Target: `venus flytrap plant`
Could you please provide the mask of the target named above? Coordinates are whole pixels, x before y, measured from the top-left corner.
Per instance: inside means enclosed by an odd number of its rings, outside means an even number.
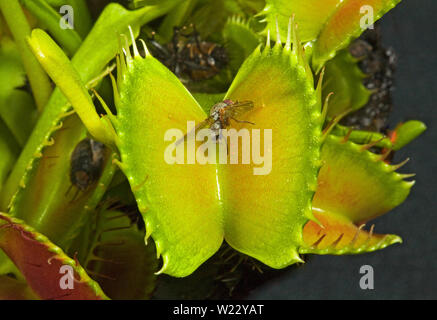
[[[126,33],[128,24],[132,26],[137,35],[139,26],[165,13],[173,7],[179,1],[166,1],[158,5],[147,6],[135,11],[130,11],[117,4],[111,4],[106,7],[83,43],[72,59],[72,63],[78,72],[81,80],[85,83],[95,78],[115,55],[118,49],[118,36],[122,33]],[[55,89],[44,111],[41,115],[32,133],[6,182],[0,198],[0,209],[6,210],[17,190],[25,185],[30,170],[36,166],[39,158],[37,155],[41,154],[51,136],[56,130],[58,123],[63,120],[71,109],[70,105],[59,89]],[[94,50],[97,46],[101,50]]]
[[[24,7],[30,11],[38,20],[43,21],[45,26],[56,40],[70,57],[77,51],[83,41],[75,29],[61,29],[59,26],[59,22],[61,18],[60,14],[43,0],[21,0]],[[76,21],[77,26],[84,24],[83,21]],[[81,17],[81,13],[77,13],[76,17]]]
[[[75,14],[75,29],[82,39],[85,39],[88,34],[93,26],[93,21],[88,7],[89,5],[87,0],[64,0],[56,6],[58,8],[65,5],[68,5],[72,7]]]
[[[52,91],[51,85],[47,76],[34,57],[26,44],[26,38],[31,32],[30,27],[23,12],[18,0],[2,0],[0,3],[0,8],[19,48],[19,51],[22,58],[23,64],[30,82],[38,110],[41,112],[48,100]]]
[[[266,28],[264,31],[265,35],[269,29],[272,33],[275,29],[275,21],[278,20],[280,35],[284,37],[287,31],[287,23],[288,17],[292,14],[296,14],[296,20],[300,27],[300,33],[303,41],[314,41],[313,46],[312,64],[314,69],[319,72],[326,62],[334,57],[338,51],[347,47],[352,38],[358,37],[366,28],[362,27],[363,12],[362,7],[371,7],[373,11],[373,22],[375,22],[400,2],[399,0],[328,0],[321,2],[317,0],[300,0],[296,1],[278,0],[266,0],[266,6],[261,14],[267,24]]]
[[[0,161],[0,193],[1,191],[1,187],[7,177],[8,173],[13,165],[15,161],[18,156],[19,151],[19,147],[14,138],[2,120],[0,120],[0,154],[2,155]]]
[[[4,275],[0,277],[0,300],[38,300],[38,296],[34,294],[28,286],[25,281],[14,279],[8,276]]]
[[[257,106],[253,112],[247,115],[249,121],[263,128],[278,127],[278,121],[285,121],[281,128],[291,126],[288,132],[300,132],[299,136],[286,135],[275,142],[279,149],[273,152],[283,157],[273,159],[274,174],[259,177],[252,174],[252,166],[236,165],[218,165],[170,166],[161,159],[166,145],[161,140],[167,130],[179,126],[183,129],[185,121],[180,119],[201,121],[207,116],[178,80],[150,55],[145,46],[146,58],[141,58],[134,41],[133,56],[127,46],[118,58],[118,83],[113,87],[118,116],[107,114],[117,134],[113,139],[121,155],[120,167],[127,177],[145,221],[147,233],[146,238],[152,236],[156,244],[158,256],[163,255],[163,265],[160,271],[176,276],[183,276],[189,274],[218,249],[223,238],[235,248],[258,259],[272,267],[281,268],[301,260],[297,253],[308,244],[302,243],[304,226],[310,219],[320,225],[314,217],[312,210],[334,210],[322,202],[323,209],[318,208],[319,198],[327,198],[338,204],[335,196],[324,196],[325,185],[322,167],[317,186],[316,179],[320,161],[318,157],[320,144],[315,137],[321,137],[322,116],[321,112],[322,86],[320,81],[316,92],[313,88],[313,78],[308,66],[294,28],[294,46],[291,52],[291,32],[283,48],[279,34],[275,47],[270,48],[268,40],[265,50],[259,49],[244,63],[225,98],[242,101],[250,99]],[[395,242],[397,238],[391,238],[356,250],[352,244],[343,245],[342,253],[351,253],[377,249]],[[277,192],[272,193],[276,200],[270,199],[270,193],[264,196],[261,191],[266,185],[278,187]],[[262,203],[263,210],[255,214],[251,203]],[[283,110],[289,117],[269,111],[267,107]],[[269,230],[253,228],[258,225],[262,226],[270,219]],[[342,207],[343,211],[334,213],[349,216],[354,214]],[[398,199],[390,208],[403,201],[406,194]],[[243,193],[233,191],[237,182]],[[277,201],[278,194],[284,194],[284,202]],[[298,130],[292,127],[302,123],[307,124]],[[141,145],[149,145],[147,156]],[[189,193],[180,198],[179,189]],[[267,239],[260,243],[256,240],[262,235]],[[262,212],[275,212],[278,216],[266,215]],[[380,208],[378,198],[372,207]],[[330,221],[331,216],[317,213]],[[289,139],[295,139],[299,144],[291,144]],[[173,179],[172,186],[167,183],[168,179]],[[194,175],[198,184],[192,184]],[[372,240],[380,236],[369,235]],[[277,114],[278,119],[268,119]],[[283,249],[271,251],[271,247]],[[199,185],[206,188],[200,192]],[[314,192],[316,197],[311,205]],[[328,193],[332,190],[328,184]],[[296,94],[307,91],[304,95]],[[204,205],[198,206],[200,200]],[[270,75],[266,82],[266,74]]]
[[[403,181],[411,175],[399,174],[395,171],[401,166],[385,164],[383,156],[368,152],[370,145],[358,145],[340,137],[328,136],[322,148],[322,160],[324,164],[321,169],[318,176],[318,187],[313,200],[313,207],[345,216],[355,223],[365,222],[387,212],[402,203],[409,193],[415,181]]]
[[[361,0],[294,1],[268,0],[263,14],[267,23],[265,30],[259,34],[252,29],[258,22],[229,16],[239,13],[248,2],[219,1],[182,2],[168,0],[155,6],[143,1],[140,10],[128,11],[113,3],[107,7],[87,37],[85,29],[77,31],[84,40],[71,60],[43,30],[34,30],[29,40],[30,47],[45,70],[58,86],[40,118],[0,195],[0,210],[9,211],[0,217],[0,246],[20,270],[15,270],[4,257],[0,258],[0,275],[11,272],[26,279],[35,296],[42,298],[147,298],[153,290],[157,273],[180,277],[189,276],[218,251],[225,240],[241,262],[254,258],[273,268],[283,268],[302,261],[301,254],[355,254],[374,251],[402,241],[397,235],[375,233],[375,227],[363,225],[401,204],[415,182],[406,180],[413,176],[396,172],[408,161],[393,165],[386,158],[393,151],[402,148],[425,130],[424,123],[409,121],[386,134],[356,130],[336,124],[346,111],[363,107],[370,93],[361,84],[363,76],[353,59],[344,50],[351,38],[359,34]],[[171,26],[199,21],[204,36],[219,30],[213,38],[227,48],[231,61],[222,74],[236,75],[231,84],[217,76],[206,83],[209,92],[190,93],[177,77],[150,54],[146,45],[139,49],[135,40],[141,26],[152,19],[169,12],[158,29],[158,37],[169,38]],[[233,164],[219,161],[223,143],[214,144],[207,152],[218,151],[217,161],[197,162],[203,142],[166,136],[170,129],[188,134],[187,121],[199,123],[208,118],[212,106],[222,101],[249,101],[253,107],[242,116],[230,121],[229,158],[244,159],[244,141],[239,142],[239,133],[246,132],[250,140],[251,161]],[[62,196],[70,186],[68,178],[70,153],[87,132],[110,147],[102,178],[73,202]],[[115,56],[117,63],[117,79],[111,76],[116,111],[115,115],[94,88],[110,69],[101,72]],[[78,289],[64,296],[55,281],[61,263],[73,266]],[[7,157],[0,164],[0,177],[6,175],[18,152],[2,142],[0,135],[0,149]],[[22,1],[37,17],[55,17],[54,12],[41,1]],[[179,142],[184,148],[183,163],[170,164],[165,158],[170,146]],[[376,19],[400,1],[372,0]],[[98,115],[89,91],[101,102],[106,114]],[[13,283],[13,292],[29,297],[26,286]],[[132,218],[137,205],[145,227]],[[66,52],[73,54],[79,44],[76,40]],[[296,24],[289,16],[295,16],[304,44],[298,37]],[[260,146],[254,143],[257,130],[261,133]],[[115,171],[115,163],[122,169],[112,183]],[[83,0],[69,0],[68,4],[82,5]],[[232,139],[238,142],[238,150],[232,149]],[[54,35],[61,45],[66,38]],[[381,155],[369,152],[380,147]],[[61,4],[56,0],[46,2],[55,6]],[[209,277],[221,268],[215,266]],[[224,258],[216,254],[214,261]],[[76,260],[69,259],[61,249]]]
[[[98,181],[79,193],[70,181],[70,156],[77,143],[86,136],[86,130],[76,115],[72,115],[63,121],[62,129],[54,133],[50,145],[46,147],[40,161],[39,165],[33,170],[25,188],[20,189],[17,193],[7,215],[25,220],[27,225],[37,229],[60,247],[65,250],[71,245],[73,239],[80,232],[82,227],[90,221],[95,209],[99,203],[111,181],[116,169],[112,162],[116,155],[109,150],[106,150],[101,176]],[[0,261],[0,269],[2,274],[11,272],[16,274],[16,270],[8,263],[7,259],[3,258]]]
[[[117,84],[115,96],[119,96],[116,117],[111,117],[117,136],[116,143],[121,156],[120,167],[128,178],[146,224],[147,236],[153,238],[157,247],[157,253],[163,257],[163,265],[160,271],[175,276],[185,276],[192,272],[218,249],[224,237],[233,247],[275,268],[281,268],[301,260],[297,253],[303,225],[312,218],[311,199],[316,187],[316,175],[319,164],[318,156],[319,143],[317,137],[321,135],[321,85],[316,93],[313,87],[313,79],[304,59],[302,47],[297,44],[291,51],[291,30],[284,47],[279,40],[273,48],[257,49],[243,65],[225,97],[234,101],[253,100],[255,107],[254,111],[246,115],[258,130],[275,128],[273,150],[273,173],[265,176],[253,176],[253,165],[170,165],[164,162],[163,155],[167,145],[162,139],[168,129],[177,128],[184,130],[188,120],[202,121],[207,115],[174,75],[148,53],[141,59],[135,44],[133,57],[128,48],[124,48],[124,55],[120,57],[118,68],[122,73]],[[268,185],[278,191],[263,195],[262,190]],[[262,236],[265,240],[261,243],[257,240]],[[238,125],[231,125],[238,130],[242,128]],[[269,225],[269,229],[262,228],[265,224]]]
[[[81,243],[85,243],[88,247],[85,256],[79,260],[88,274],[98,281],[105,293],[112,299],[148,299],[152,294],[156,284],[157,277],[154,273],[159,269],[154,244],[150,241],[145,247],[144,240],[144,229],[139,229],[137,222],[133,219],[135,212],[128,214],[121,211],[110,210],[104,206],[93,214],[90,229],[80,235]],[[71,252],[85,251],[73,246],[69,248]]]
[[[323,122],[321,111],[321,79],[315,91],[313,76],[306,62],[303,49],[297,36],[295,23],[290,20],[286,41],[283,46],[279,36],[274,47],[270,48],[268,39],[265,50],[257,49],[241,68],[229,90],[226,97],[233,99],[250,99],[261,108],[248,115],[248,120],[263,128],[273,128],[272,154],[273,154],[272,172],[265,176],[249,175],[249,167],[241,165],[230,166],[223,171],[223,198],[228,200],[224,202],[225,211],[225,239],[233,247],[275,268],[281,268],[294,263],[302,261],[296,252],[301,242],[303,225],[309,220],[315,220],[311,210],[311,201],[317,185],[316,179],[320,164],[321,127]],[[235,189],[247,190],[241,193]],[[291,50],[291,40],[295,43]],[[260,242],[254,239],[265,238]],[[260,191],[269,189],[269,192]]]
[[[345,216],[335,214],[328,211],[315,211],[314,213],[320,224],[311,221],[306,224],[303,231],[303,242],[299,249],[299,253],[304,254],[333,255],[360,254],[383,249],[395,243],[402,243],[402,239],[398,235],[384,234],[374,234],[375,225],[372,225],[368,230],[364,230],[365,224],[357,225],[353,223]]]
[[[111,162],[117,156],[108,148],[104,150],[101,176],[85,190],[80,190],[70,182],[71,165],[70,160],[73,151],[80,141],[86,138],[86,130],[77,115],[71,115],[63,121],[62,128],[52,136],[52,145],[46,148],[38,166],[34,171],[25,188],[18,192],[12,205],[9,210],[9,215],[21,219],[48,237],[59,246],[64,249],[68,248],[73,239],[80,231],[82,226],[90,221],[92,214],[103,196],[117,168]]]
[[[223,37],[226,45],[225,45],[230,58],[230,66],[235,75],[241,65],[248,56],[257,48],[260,43],[261,39],[250,27],[248,22],[243,20],[239,17],[233,17],[228,20],[223,29]]]
[[[78,73],[74,68],[65,54],[51,38],[43,31],[39,29],[35,29],[28,41],[31,48],[38,60],[62,92],[70,102],[76,112],[92,136],[96,139],[108,145],[113,144],[114,139],[111,135],[111,131],[107,126],[107,122],[100,118],[95,110],[94,105],[86,87],[82,82]]]
[[[382,133],[378,132],[367,131],[361,130],[355,130],[346,126],[344,126],[337,124],[333,129],[330,134],[337,136],[342,137],[347,140],[361,145],[372,144],[376,147],[389,149],[393,149],[393,144],[389,137]]]
[[[329,93],[334,93],[330,100],[331,107],[328,110],[327,118],[331,118],[338,115],[347,110],[354,111],[364,106],[368,101],[372,93],[363,85],[362,81],[366,76],[357,66],[358,59],[353,58],[350,53],[344,50],[337,54],[335,58],[326,63],[325,70],[325,80],[323,88],[323,96],[325,99]]]
[[[168,42],[171,40],[174,31],[173,28],[182,25],[186,19],[192,12],[194,7],[198,4],[199,0],[186,0],[180,4],[172,10],[170,12],[165,18],[163,22],[160,26],[158,31],[160,36],[164,42]]]
[[[78,67],[81,79],[93,80],[114,56],[118,45],[118,40],[112,34],[118,35],[119,31],[131,23],[137,31],[139,25],[161,14],[173,6],[175,2],[168,2],[158,6],[145,7],[134,12],[129,11],[116,4],[111,5],[106,8],[85,42],[74,57],[73,62]],[[4,183],[0,197],[0,207],[5,211],[16,206],[15,196],[20,198],[38,167],[39,162],[45,149],[53,144],[52,135],[62,127],[61,121],[70,115],[71,106],[59,90],[55,90],[47,107],[41,115],[35,129],[23,150],[6,182]],[[0,269],[10,273],[12,267],[7,259],[2,255],[0,259]],[[94,45],[100,45],[103,51],[99,52],[94,50]],[[81,219],[82,215],[77,215],[77,222]],[[64,179],[64,176],[57,176],[56,179]],[[86,102],[86,97],[82,97]],[[96,197],[98,203],[99,197]]]
[[[405,181],[415,175],[397,173],[396,171],[404,165],[405,161],[397,165],[390,165],[384,162],[383,156],[371,153],[368,149],[373,145],[358,145],[348,140],[350,137],[341,137],[329,136],[323,144],[321,156],[323,165],[318,176],[318,187],[313,202],[313,212],[320,222],[320,226],[310,221],[305,227],[303,233],[303,243],[298,252],[302,253],[325,254],[354,254],[373,251],[382,249],[389,245],[402,242],[401,237],[394,235],[382,235],[374,233],[374,225],[371,226],[369,232],[364,230],[365,223],[387,212],[402,203],[408,195],[415,181]]]
[[[411,142],[419,136],[426,131],[427,127],[423,122],[416,120],[410,120],[403,123],[398,124],[394,130],[390,132],[390,139],[393,145],[393,150],[399,150]]]
[[[3,36],[0,41],[0,107],[0,116],[6,127],[14,137],[13,140],[17,142],[20,147],[23,147],[32,131],[38,116],[38,112],[33,101],[32,95],[21,89],[26,83],[26,77],[24,68],[19,55],[19,50],[14,42],[8,36]],[[22,117],[23,113],[28,116]]]
[[[389,130],[388,135],[382,133],[360,130],[354,130],[351,128],[344,126],[338,125],[333,129],[332,134],[337,136],[346,137],[350,141],[359,144],[371,144],[375,147],[397,151],[401,149],[418,137],[425,131],[427,127],[423,122],[415,120],[411,120],[398,124],[394,130]]]
[[[74,15],[74,19],[75,23],[74,28],[80,36],[81,38],[85,38],[91,29],[93,24],[92,18],[89,11],[88,7],[87,0],[44,0],[47,4],[53,7],[58,10],[63,6],[68,5],[73,9]],[[25,2],[31,2],[26,0],[19,0]]]
[[[315,70],[320,70],[326,61],[332,59],[339,50],[346,48],[353,38],[357,37],[367,29],[368,25],[363,25],[363,18],[367,20],[374,18],[370,23],[371,25],[378,20],[386,13],[395,7],[401,0],[350,0],[344,1],[339,4],[326,22],[323,28],[318,36],[314,46],[312,61]],[[371,8],[372,12],[371,16],[367,18],[363,16],[363,9]]]
[[[99,285],[90,278],[82,267],[74,260],[70,258],[58,247],[52,243],[49,239],[21,221],[6,214],[0,213],[0,247],[11,259],[19,268],[26,278],[28,285],[37,296],[42,299],[76,299],[94,300],[107,299],[107,297],[102,291]],[[65,282],[71,284],[67,291],[59,285],[60,281],[59,274],[62,266],[67,266],[73,273],[71,279],[65,271]]]
[[[164,140],[165,131],[172,128],[185,129],[187,120],[203,121],[206,117],[205,113],[176,77],[158,61],[149,54],[143,59],[134,50],[134,57],[130,56],[130,48],[124,48],[125,55],[119,56],[118,73],[119,77],[116,88],[117,115],[113,124],[118,136],[117,147],[121,155],[121,168],[127,177],[137,200],[138,206],[144,217],[148,239],[152,235],[155,242],[158,256],[162,255],[164,260],[163,271],[176,276],[188,275],[219,248],[223,236],[218,189],[216,177],[216,167],[211,165],[185,165],[171,166],[164,162],[164,151],[167,145]],[[141,146],[148,145],[147,149]],[[169,184],[170,179],[175,181]]]

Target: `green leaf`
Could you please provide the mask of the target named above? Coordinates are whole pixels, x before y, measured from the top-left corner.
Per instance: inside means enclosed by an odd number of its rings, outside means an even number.
[[[166,15],[162,23],[159,28],[158,32],[161,38],[164,43],[170,42],[174,33],[174,27],[181,27],[186,20],[192,12],[194,8],[200,0],[186,0],[178,5]]]
[[[104,162],[101,169],[102,173],[100,178],[83,191],[72,185],[70,178],[71,166],[71,156],[78,143],[86,137],[86,130],[77,116],[73,115],[63,121],[62,128],[54,134],[49,144],[39,156],[39,166],[35,166],[24,186],[16,194],[9,210],[10,215],[25,221],[29,225],[48,237],[59,246],[66,248],[71,241],[77,234],[85,222],[89,221],[93,212],[111,181],[115,171],[115,167],[112,163],[113,155],[109,148],[104,151]]]
[[[251,14],[255,14],[261,11],[265,6],[265,0],[237,0],[237,1],[239,5],[242,9],[245,12],[250,15]]]
[[[33,52],[43,67],[53,80],[61,91],[72,105],[91,135],[96,139],[108,145],[113,144],[112,132],[105,126],[105,122],[102,122],[96,111],[90,95],[89,94],[78,73],[63,51],[59,47],[50,37],[47,33],[40,29],[34,29],[28,42]]]
[[[39,111],[43,109],[47,102],[52,92],[52,88],[49,79],[28,47],[26,41],[26,37],[30,35],[31,30],[29,25],[20,5],[17,0],[0,0],[0,8],[18,47],[24,68],[28,76],[30,85]]]
[[[159,2],[162,0],[129,0],[128,8],[133,10],[146,6],[150,5],[154,5],[159,4]]]
[[[275,24],[277,18],[281,38],[285,39],[287,32],[288,22],[291,16],[295,15],[295,19],[299,26],[299,32],[300,36],[303,41],[311,41],[316,40],[314,43],[314,49],[312,62],[315,69],[319,71],[327,61],[334,57],[337,51],[346,48],[352,39],[358,37],[366,28],[361,28],[361,22],[367,22],[366,18],[367,8],[371,7],[373,10],[373,22],[375,22],[400,2],[400,0],[313,0],[266,0],[266,6],[262,14],[265,18],[267,25],[263,33],[266,35],[268,30],[275,41],[277,37]]]
[[[328,136],[322,148],[321,158],[323,163],[318,176],[318,187],[313,200],[313,207],[325,211],[344,216],[354,223],[364,222],[375,218],[389,211],[403,202],[409,193],[415,181],[405,181],[406,176],[395,171],[399,166],[386,164],[381,155],[377,155],[367,151],[368,146],[359,146],[349,141],[345,142],[341,137]]]
[[[391,134],[391,138],[394,146],[393,147],[394,150],[399,150],[408,144],[422,134],[427,128],[423,122],[415,120],[411,120],[404,123],[399,124]]]
[[[118,36],[122,33],[126,33],[129,25],[132,26],[137,35],[140,26],[145,23],[165,13],[173,7],[179,1],[169,1],[163,2],[158,6],[150,6],[134,11],[130,11],[117,4],[112,3],[106,7],[97,21],[92,30],[75,55],[72,61],[73,66],[78,72],[82,81],[86,83],[97,76],[102,70],[115,56],[119,47],[119,41]],[[26,176],[29,171],[36,164],[34,155],[39,153],[43,150],[53,131],[54,126],[64,118],[66,113],[71,107],[59,89],[56,89],[52,95],[48,104],[39,119],[33,132],[15,165],[13,170],[6,183],[3,191],[0,197],[0,208],[5,211],[12,197],[17,190],[21,180],[27,180]]]
[[[427,130],[427,126],[422,122],[417,120],[410,120],[403,123],[398,124],[394,130],[389,130],[388,135],[387,136],[381,133],[361,130],[354,130],[346,126],[336,125],[330,133],[334,135],[344,137],[348,137],[349,141],[359,144],[371,144],[377,147],[386,149],[399,150],[407,145]]]
[[[361,71],[357,65],[357,60],[353,58],[347,50],[345,50],[337,54],[335,58],[326,63],[325,75],[323,85],[323,100],[325,100],[328,94],[333,93],[329,101],[329,106],[327,114],[327,118],[332,118],[348,110],[353,111],[357,110],[366,105],[372,93],[366,89],[362,82],[365,76]]]
[[[168,164],[163,157],[171,145],[162,140],[168,129],[178,129],[188,133],[187,121],[203,121],[207,115],[173,74],[149,54],[143,60],[134,46],[134,57],[128,55],[119,59],[119,70],[123,70],[119,78],[117,95],[117,118],[112,120],[118,136],[116,140],[122,161],[120,166],[128,179],[146,224],[147,236],[151,235],[157,245],[157,252],[163,256],[163,268],[159,271],[178,277],[189,275],[218,249],[224,237],[236,249],[256,258],[272,267],[281,268],[301,260],[296,252],[301,240],[303,224],[312,217],[311,200],[316,189],[321,131],[321,87],[314,91],[312,74],[304,58],[302,46],[296,45],[292,52],[288,41],[283,49],[281,42],[274,47],[255,51],[242,66],[225,98],[235,101],[251,100],[256,108],[244,117],[255,125],[243,125],[247,129],[273,130],[274,144],[266,147],[276,155],[264,170],[254,163],[247,165],[188,164]],[[193,156],[192,150],[188,149],[184,163]],[[242,126],[231,123],[231,128],[241,129]],[[201,143],[197,142],[193,147],[199,147]],[[195,142],[183,141],[184,145]]]
[[[16,45],[9,38],[5,37],[1,40],[0,55],[0,116],[14,136],[15,140],[22,146],[25,144],[34,126],[37,116],[37,112],[35,108],[33,98],[26,92],[17,88],[24,86],[26,82],[25,72],[19,56],[19,51]]]
[[[0,155],[1,153],[0,162],[0,193],[2,188],[3,184],[9,173],[19,153],[19,146],[10,132],[3,121],[0,118]]]
[[[10,91],[14,89],[25,85],[26,79],[25,72],[21,61],[19,55],[19,51],[16,45],[12,40],[7,37],[2,37],[1,41],[0,56],[0,70],[1,74],[0,81],[0,94],[3,96],[7,95]]]
[[[303,42],[315,40],[320,32],[323,28],[326,21],[336,8],[338,4],[342,2],[342,0],[291,0],[266,0],[266,5],[262,13],[267,23],[266,29],[262,32],[266,35],[268,30],[275,41],[277,37],[276,28],[276,18],[278,22],[281,38],[285,39],[288,32],[288,25],[290,17],[294,14],[295,16],[295,20],[299,27],[299,34]]]
[[[93,25],[93,20],[89,11],[88,8],[87,0],[63,0],[61,5],[68,5],[72,6],[75,15],[74,18],[74,27],[77,32],[83,40],[87,36]]]
[[[397,243],[402,243],[402,239],[398,236],[390,234],[374,234],[374,225],[367,232],[363,226],[358,227],[350,221],[346,216],[320,210],[313,213],[319,222],[309,221],[305,226],[303,232],[303,244],[299,249],[299,253],[306,254],[310,253],[315,254],[329,254],[333,255],[356,254],[371,252],[383,249],[388,246]]]
[[[156,244],[158,256],[162,255],[164,264],[161,271],[177,277],[185,276],[191,273],[203,262],[218,250],[223,239],[223,229],[217,182],[215,165],[169,165],[164,160],[164,152],[170,143],[163,140],[167,129],[178,129],[187,132],[187,121],[194,121],[198,123],[206,118],[206,114],[173,73],[166,68],[157,60],[147,54],[145,60],[138,56],[128,62],[127,69],[122,76],[123,81],[119,82],[120,98],[117,107],[117,116],[114,125],[118,136],[117,143],[122,163],[121,167],[128,179],[146,224],[147,236],[152,236]]]
[[[199,3],[193,12],[193,14],[187,19],[186,24],[193,23],[196,27],[203,39],[211,38],[215,41],[219,41],[223,28],[226,23],[227,19],[233,16],[238,16],[244,18],[248,18],[253,16],[263,4],[263,1],[255,0],[216,0],[212,1],[206,0],[199,0]]]
[[[107,299],[97,283],[90,279],[83,268],[72,259],[65,255],[63,251],[52,243],[44,236],[25,224],[20,220],[13,218],[6,214],[0,213],[0,247],[11,259],[24,275],[29,286],[35,294],[42,299],[61,299],[84,300],[94,300]],[[74,284],[72,289],[62,289],[60,285],[61,278],[66,276],[67,271],[61,272],[61,266],[66,266],[72,269],[74,277]]]
[[[36,300],[37,297],[31,290],[24,281],[21,281],[8,276],[0,276],[0,300]]]
[[[145,231],[138,228],[137,223],[132,221],[130,216],[120,211],[104,210],[96,212],[95,226],[91,228],[90,233],[93,237],[93,241],[84,264],[88,274],[98,282],[106,294],[112,299],[149,299],[156,286],[156,277],[155,273],[158,269],[158,260],[156,256],[154,243],[144,244]]]
[[[244,61],[256,48],[260,43],[260,39],[256,33],[249,28],[249,24],[238,17],[234,17],[229,19],[224,27],[223,32],[223,37],[226,45],[225,46],[230,59],[230,66],[233,72],[236,73]]]
[[[14,133],[15,139],[19,142],[20,146],[24,146],[31,133],[37,119],[37,114],[32,97],[26,92],[22,90],[13,90],[8,97],[1,101],[0,102],[0,114],[10,130]]]
[[[330,134],[340,137],[342,137],[347,140],[353,142],[357,144],[364,145],[372,144],[376,147],[389,149],[393,149],[393,144],[390,138],[382,133],[362,130],[354,130],[350,127],[339,125],[337,124],[333,129]]]
[[[74,16],[74,28],[83,40],[85,38],[92,27],[93,21],[87,6],[87,0],[43,0],[48,4],[58,10],[65,5],[69,5],[73,8]],[[19,1],[25,1],[21,0]]]
[[[21,1],[25,8],[35,16],[43,25],[63,48],[69,56],[72,56],[77,50],[80,47],[82,40],[78,33],[73,29],[64,29],[60,28],[61,15],[51,7],[43,0],[21,0]],[[82,23],[76,20],[74,25],[78,26]],[[82,17],[78,12],[74,12],[76,17]]]
[[[220,183],[224,208],[225,238],[230,245],[241,252],[253,257],[273,268],[283,268],[300,260],[297,249],[301,243],[303,225],[312,218],[311,201],[317,186],[317,174],[320,164],[321,109],[320,92],[314,91],[314,82],[303,55],[303,48],[298,44],[290,51],[290,43],[286,42],[285,48],[278,42],[274,48],[257,49],[245,62],[238,73],[225,98],[235,101],[252,100],[256,108],[245,116],[244,120],[255,123],[255,125],[230,123],[232,127],[238,129],[245,128],[249,130],[258,129],[265,133],[268,128],[272,130],[272,145],[264,145],[264,153],[272,152],[271,171],[264,175],[257,175],[254,170],[259,169],[260,165],[252,164],[236,164],[219,167]]]
[[[351,41],[359,36],[367,28],[362,28],[361,24],[366,20],[367,9],[371,7],[373,14],[373,23],[380,19],[386,13],[396,6],[402,0],[347,0],[339,4],[334,12],[330,15],[320,33],[314,45],[313,57],[312,61],[315,69],[320,70],[324,63],[334,57],[338,51],[347,47]]]
[[[313,202],[313,209],[317,222],[309,221],[305,226],[303,232],[303,243],[299,249],[299,253],[330,254],[339,255],[364,253],[382,249],[394,243],[401,243],[402,239],[398,236],[389,234],[374,234],[374,224],[366,231],[363,223],[387,212],[404,201],[414,183],[405,181],[406,176],[395,172],[401,165],[389,165],[383,162],[380,155],[376,155],[366,150],[370,145],[359,146],[344,138],[328,136],[323,146],[321,155],[323,164],[318,177],[318,187]]]
[[[226,20],[226,13],[225,9],[224,0],[219,0],[215,1],[209,2],[204,2],[204,5],[195,11],[188,21],[194,24],[202,37],[205,39],[222,28]]]

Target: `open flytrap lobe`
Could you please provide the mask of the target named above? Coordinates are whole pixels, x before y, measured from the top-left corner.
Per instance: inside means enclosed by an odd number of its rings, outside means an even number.
[[[317,184],[317,172],[320,165],[319,155],[322,121],[320,95],[321,88],[314,89],[313,78],[291,20],[285,47],[279,40],[272,49],[269,41],[264,49],[258,48],[243,65],[230,88],[223,102],[217,104],[208,116],[175,76],[150,54],[144,45],[146,56],[142,59],[134,41],[133,50],[125,46],[117,59],[119,72],[115,91],[117,115],[109,115],[117,136],[115,141],[121,156],[120,166],[128,179],[146,224],[147,236],[152,236],[157,246],[157,251],[163,258],[162,272],[177,276],[183,276],[191,273],[202,263],[217,251],[224,239],[238,250],[252,256],[273,267],[280,268],[301,260],[297,252],[301,237],[303,225],[313,216],[311,210],[311,199]],[[168,145],[163,139],[168,129],[178,129],[187,134],[186,121],[194,121],[210,128],[214,136],[221,129],[272,130],[273,141],[269,150],[272,154],[272,172],[267,175],[253,175],[255,163],[230,165],[200,164],[171,166],[166,163],[163,156]],[[263,244],[256,242],[261,237],[265,239]],[[263,228],[264,224],[270,224],[270,229]],[[292,38],[296,44],[291,50]],[[239,149],[238,157],[244,156]],[[196,140],[196,148],[201,144]]]

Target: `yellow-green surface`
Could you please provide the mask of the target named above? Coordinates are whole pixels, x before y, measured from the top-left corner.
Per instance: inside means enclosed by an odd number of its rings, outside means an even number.
[[[254,257],[274,268],[281,268],[301,260],[296,250],[301,241],[303,224],[312,217],[311,200],[316,189],[321,129],[320,104],[320,94],[314,90],[312,76],[304,62],[302,47],[298,46],[291,52],[289,40],[284,47],[280,44],[254,52],[243,65],[226,96],[234,101],[250,100],[254,105],[253,110],[244,115],[244,120],[251,121],[256,125],[245,125],[246,129],[260,129],[261,143],[260,148],[263,153],[265,129],[272,130],[272,145],[267,145],[266,151],[272,153],[272,167],[265,163],[266,169],[262,175],[253,173],[263,165],[259,163],[241,164],[241,147],[239,152],[240,164],[230,164],[229,157],[227,164],[168,164],[163,157],[170,143],[163,140],[168,129],[180,129],[183,133],[187,132],[187,120],[198,123],[208,117],[205,113],[174,75],[150,55],[144,59],[137,56],[131,58],[121,59],[120,68],[125,70],[119,80],[118,87],[120,94],[116,117],[113,121],[117,135],[117,146],[121,154],[121,167],[130,183],[145,221],[147,233],[155,240],[157,251],[163,258],[162,272],[175,276],[185,276],[191,273],[217,250],[224,238],[236,249]]]
[[[313,207],[318,208],[348,217],[353,222],[360,222],[367,221],[385,213],[402,203],[408,195],[414,181],[405,181],[403,176],[395,171],[396,167],[383,162],[380,155],[374,154],[351,142],[343,142],[343,138],[332,136],[328,136],[322,148],[322,160],[323,164],[318,177],[318,187],[313,202]]]
[[[174,75],[151,56],[144,59],[137,57],[131,65],[121,88],[117,119],[115,126],[119,140],[117,144],[121,154],[122,168],[130,183],[145,221],[147,232],[151,234],[157,246],[157,251],[162,255],[164,263],[163,272],[177,276],[185,276],[193,271],[219,248],[223,238],[223,221],[219,199],[215,165],[183,164],[169,165],[164,158],[165,149],[175,140],[168,142],[164,141],[165,132],[169,129],[179,129],[183,132],[187,132],[187,121],[194,121],[198,123],[206,118],[206,114]]]
[[[226,96],[233,100],[252,100],[255,106],[254,110],[246,115],[244,119],[256,125],[230,123],[237,129],[245,128],[249,130],[261,129],[261,149],[272,154],[271,173],[264,175],[254,175],[254,169],[262,166],[253,162],[246,164],[220,166],[225,222],[225,237],[228,243],[238,250],[256,258],[272,267],[281,268],[300,260],[295,247],[301,242],[301,231],[303,225],[311,215],[311,199],[316,187],[316,179],[318,167],[320,127],[320,107],[311,81],[307,77],[304,67],[299,64],[297,55],[278,45],[271,49],[265,49],[261,54],[258,50],[244,64]],[[272,143],[264,150],[265,129],[272,129]]]

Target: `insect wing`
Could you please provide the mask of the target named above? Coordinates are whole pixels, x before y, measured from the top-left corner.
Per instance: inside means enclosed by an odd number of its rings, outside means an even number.
[[[194,131],[194,135],[195,135],[197,131],[210,126],[212,125],[214,121],[212,117],[208,117],[208,118],[201,122],[194,128],[190,131],[183,137],[177,141],[176,141],[175,145],[178,146],[179,144],[187,139],[188,135],[192,134]]]
[[[225,114],[227,118],[237,118],[242,115],[252,110],[254,106],[253,102],[249,101],[243,101],[241,102],[237,102],[225,108]]]

